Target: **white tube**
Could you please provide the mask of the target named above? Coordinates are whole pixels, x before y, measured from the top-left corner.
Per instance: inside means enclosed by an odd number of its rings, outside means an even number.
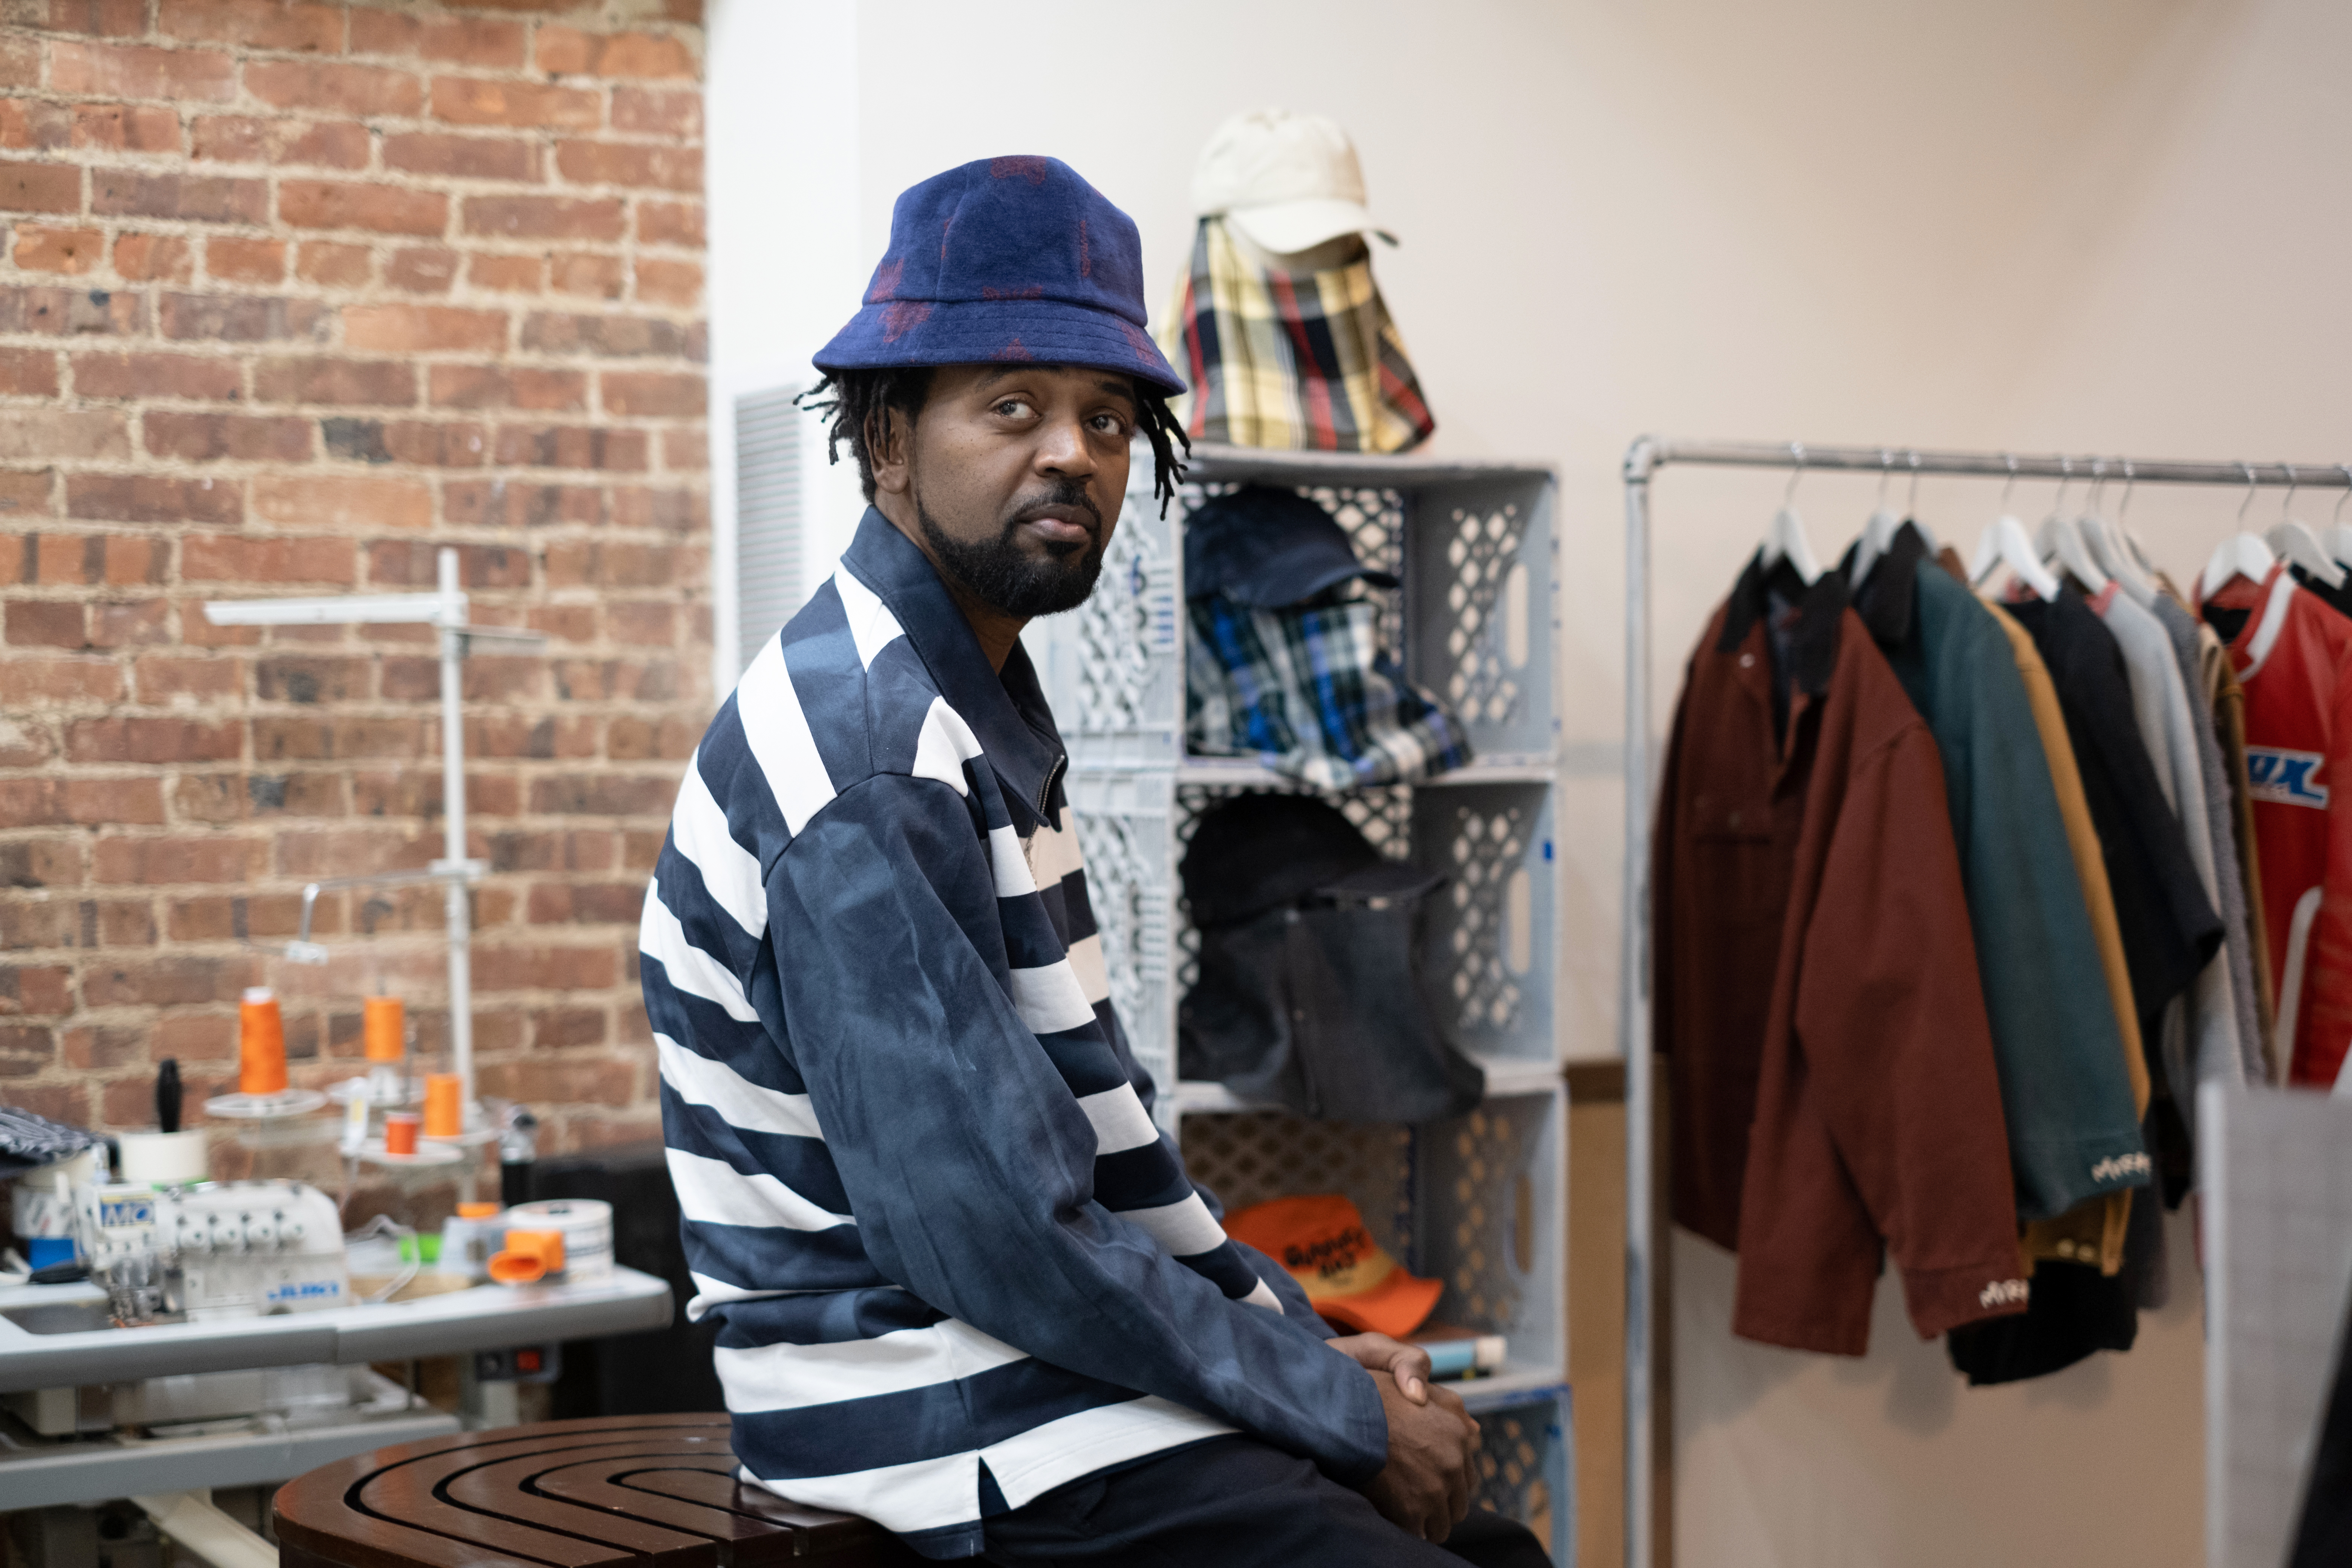
[[[180,1546],[218,1568],[278,1568],[279,1554],[277,1548],[212,1505],[207,1492],[180,1491],[133,1497],[131,1500],[149,1515],[159,1530]]]

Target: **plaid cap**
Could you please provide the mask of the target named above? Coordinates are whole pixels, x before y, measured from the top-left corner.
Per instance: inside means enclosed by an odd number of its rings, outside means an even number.
[[[1378,605],[1363,599],[1318,602],[1276,609],[1251,609],[1218,594],[1188,600],[1192,635],[1187,643],[1187,746],[1193,754],[1255,757],[1276,772],[1320,789],[1338,790],[1379,784],[1408,783],[1464,765],[1472,755],[1460,724],[1429,694],[1412,686],[1379,640]]]
[[[1194,389],[1182,414],[1191,439],[1260,448],[1393,452],[1409,449],[1431,435],[1435,423],[1373,279],[1369,256],[1340,268],[1301,277],[1265,271],[1244,258],[1221,217],[1200,222],[1189,275],[1180,285],[1165,343],[1171,357],[1186,367]]]
[[[1072,364],[1131,375],[1166,394],[1186,390],[1147,331],[1139,234],[1133,221],[1060,160],[1016,155],[977,161],[936,175],[903,192],[894,206],[890,241],[857,313],[813,360],[820,371],[1022,361]]]

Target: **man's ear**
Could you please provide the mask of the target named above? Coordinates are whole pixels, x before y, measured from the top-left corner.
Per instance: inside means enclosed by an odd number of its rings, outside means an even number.
[[[913,421],[900,409],[887,406],[874,411],[866,432],[868,458],[877,491],[897,494],[906,493],[910,486]]]

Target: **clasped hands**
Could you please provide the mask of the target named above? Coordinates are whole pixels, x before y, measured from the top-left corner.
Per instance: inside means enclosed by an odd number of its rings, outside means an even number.
[[[1413,1535],[1441,1543],[1468,1511],[1473,1457],[1480,1444],[1480,1430],[1454,1393],[1433,1384],[1426,1351],[1376,1332],[1336,1337],[1326,1342],[1370,1372],[1378,1386],[1388,1427],[1388,1464],[1363,1491],[1382,1515]]]

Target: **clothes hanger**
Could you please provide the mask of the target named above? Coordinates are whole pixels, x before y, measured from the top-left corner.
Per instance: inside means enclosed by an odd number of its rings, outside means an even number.
[[[2298,485],[2295,471],[2292,464],[2283,464],[2288,481],[2280,521],[2265,532],[2265,542],[2281,556],[2332,589],[2341,588],[2346,581],[2346,570],[2332,559],[2309,527],[2291,516],[2292,502]]]
[[[2259,487],[2252,466],[2242,460],[2239,465],[2247,479],[2248,489],[2238,514],[2238,531],[2218,544],[2200,578],[2199,599],[2210,599],[2221,587],[2240,575],[2260,584],[2275,565],[2276,557],[2262,539],[2245,531],[2245,515]]]
[[[2108,576],[2101,570],[2074,521],[2064,514],[2063,500],[2071,481],[2071,458],[2062,458],[2062,480],[2051,511],[2037,532],[2035,541],[2045,560],[2054,559],[2082,584],[2086,594],[2095,598],[2107,589]]]
[[[1811,585],[1822,575],[1822,569],[1804,532],[1801,521],[1793,507],[1793,495],[1804,469],[1804,448],[1801,443],[1790,442],[1790,447],[1793,466],[1781,507],[1774,514],[1762,543],[1762,562],[1767,570],[1785,559],[1805,584]]]
[[[2324,542],[2332,558],[2341,563],[2352,563],[2352,526],[2343,522],[2343,510],[2347,499],[2352,499],[2352,464],[2338,464],[2338,468],[2346,476],[2347,487],[2339,497],[2332,519],[2332,526]]]
[[[2008,502],[2018,475],[2015,457],[2004,454],[2009,466],[2009,479],[2002,493],[2000,514],[1980,537],[1970,569],[1971,583],[1981,584],[1998,566],[2005,565],[2037,595],[2045,601],[2057,599],[2061,584],[2043,565],[2023,524],[2008,510]]]
[[[1892,471],[1892,455],[1889,449],[1881,447],[1882,475],[1875,509],[1867,521],[1857,545],[1853,568],[1849,574],[1850,584],[1857,588],[1864,582],[1874,564],[1886,552],[1903,520],[1891,510],[1886,502],[1886,493]]]
[[[1918,487],[1921,470],[1921,455],[1914,448],[1907,452],[1911,472],[1905,520],[1919,533],[1931,554],[1939,548],[1932,531],[1918,518]]]
[[[2157,586],[2124,541],[2119,521],[2109,521],[2098,514],[2099,499],[2105,487],[2104,459],[2094,459],[2094,479],[2085,510],[2077,521],[2076,528],[2103,568],[2143,602],[2154,595]],[[2131,482],[2129,459],[2123,459],[2126,483],[2124,505],[2127,505]]]

